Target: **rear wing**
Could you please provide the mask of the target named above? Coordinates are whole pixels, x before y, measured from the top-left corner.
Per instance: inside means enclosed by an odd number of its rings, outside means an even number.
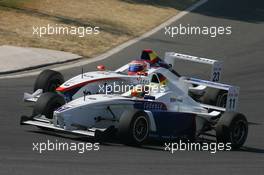
[[[223,64],[223,62],[221,61],[216,60],[212,59],[204,58],[188,55],[172,52],[167,52],[165,53],[165,57],[164,59],[166,63],[172,65],[170,66],[174,67],[175,63],[176,60],[180,60],[189,61],[193,62],[206,64],[211,65],[212,65],[211,71],[210,80],[214,82],[219,82],[221,79]]]
[[[238,102],[239,92],[240,88],[236,86],[233,86],[225,84],[215,82],[204,80],[194,78],[190,78],[184,77],[183,80],[188,83],[198,85],[202,85],[207,87],[214,88],[227,91],[227,97],[226,106],[225,110],[228,111],[237,111],[238,107]]]

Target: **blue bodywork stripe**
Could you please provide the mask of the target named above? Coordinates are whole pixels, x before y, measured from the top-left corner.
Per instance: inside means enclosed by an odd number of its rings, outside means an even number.
[[[175,112],[159,111],[152,111],[152,112],[155,122],[157,128],[157,132],[155,134],[159,136],[161,138],[172,138],[186,136],[190,136],[194,134],[196,129],[195,125],[195,120],[196,114],[188,113]]]

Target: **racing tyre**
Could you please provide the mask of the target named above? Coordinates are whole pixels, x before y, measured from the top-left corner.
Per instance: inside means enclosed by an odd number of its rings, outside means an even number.
[[[35,105],[33,111],[33,116],[40,115],[38,114],[45,115],[46,118],[51,119],[53,118],[53,113],[56,109],[65,104],[65,100],[64,97],[58,94],[50,92],[45,92],[47,93],[44,93],[40,96]]]
[[[237,149],[241,147],[245,142],[247,138],[248,132],[248,123],[246,118],[243,114],[232,112],[227,112],[223,114],[219,120],[216,126],[216,134],[217,142],[230,143],[231,143],[231,147],[234,149]]]
[[[200,100],[202,103],[216,106],[225,108],[226,106],[227,96],[227,92],[226,92],[222,90],[210,88],[207,88],[204,95],[200,98]]]
[[[119,131],[118,129],[119,136],[124,143],[129,145],[138,146],[142,145],[147,140],[149,133],[149,121],[148,116],[145,112],[141,111],[133,112],[135,111],[131,112],[125,112],[121,117],[119,121]]]
[[[43,93],[46,92],[54,92],[58,86],[59,87],[64,81],[64,78],[62,74],[56,71],[47,69],[47,70],[42,71],[38,76],[35,82],[34,87],[34,91],[38,90],[39,89],[43,89]]]

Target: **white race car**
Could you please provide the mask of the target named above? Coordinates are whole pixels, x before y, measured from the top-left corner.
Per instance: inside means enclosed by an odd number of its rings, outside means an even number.
[[[44,74],[38,78],[35,87],[36,92],[32,94],[24,94],[24,100],[36,102],[33,112],[31,117],[21,116],[21,124],[31,125],[74,134],[79,134],[89,136],[96,136],[110,133],[117,136],[126,143],[139,145],[144,143],[148,138],[164,139],[187,138],[192,141],[202,134],[208,134],[208,132],[214,131],[218,142],[230,143],[233,148],[238,148],[242,146],[246,140],[248,131],[248,123],[246,117],[242,114],[237,112],[239,88],[234,86],[218,83],[221,76],[222,62],[215,60],[180,54],[172,52],[166,53],[164,62],[151,50],[144,50],[140,60],[135,60],[115,71],[106,71],[103,66],[99,66],[99,71],[83,73],[67,81],[58,87],[61,82],[57,81],[63,76],[55,72],[53,78],[41,78]],[[185,77],[181,76],[173,69],[175,61],[179,59],[212,65],[211,81]],[[39,90],[40,84],[39,79],[45,80],[47,88],[43,85],[46,89]],[[52,90],[56,89],[57,93],[49,92],[49,87]]]

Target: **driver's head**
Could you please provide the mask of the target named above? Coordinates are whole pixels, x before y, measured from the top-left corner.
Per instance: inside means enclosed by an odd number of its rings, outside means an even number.
[[[146,50],[143,50],[141,55],[141,59],[151,64],[153,64],[157,63],[160,59],[156,53],[157,52],[152,51],[154,50],[148,49],[144,49]]]
[[[128,71],[128,75],[137,75],[135,74],[146,72],[147,66],[147,64],[143,61],[139,60],[135,60],[129,63]]]

